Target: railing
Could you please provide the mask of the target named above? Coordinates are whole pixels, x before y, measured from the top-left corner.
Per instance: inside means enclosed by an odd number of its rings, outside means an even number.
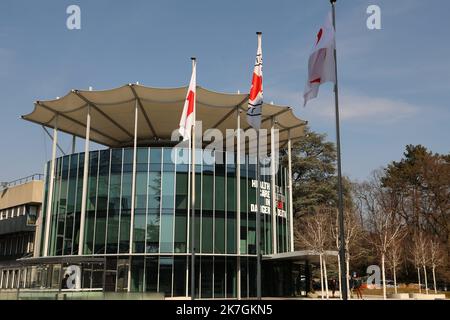
[[[32,175],[18,179],[15,180],[10,182],[2,183],[0,186],[0,190],[6,189],[12,187],[20,185],[33,181],[40,181],[44,180],[44,176],[45,175],[36,173]]]

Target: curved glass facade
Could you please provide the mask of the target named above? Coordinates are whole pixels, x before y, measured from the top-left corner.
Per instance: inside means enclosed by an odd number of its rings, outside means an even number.
[[[54,186],[47,256],[78,256],[80,233],[84,231],[83,256],[104,257],[105,262],[102,270],[97,270],[92,266],[83,266],[83,288],[92,288],[103,282],[103,290],[141,292],[160,292],[168,296],[189,296],[190,242],[190,178],[189,165],[172,161],[172,148],[146,147],[137,149],[134,215],[132,205],[133,148],[109,149],[89,152],[87,198],[84,230],[80,230],[84,159],[84,153],[73,154],[56,159]],[[195,232],[197,296],[203,298],[236,297],[240,287],[242,297],[256,296],[256,164],[243,155],[239,169],[236,164],[235,154],[220,152],[211,153],[203,150],[197,150],[196,159],[204,159],[196,164],[196,185]],[[280,167],[275,177],[275,199],[272,199],[271,176],[261,176],[261,247],[263,255],[274,253],[273,243],[274,229],[278,253],[290,251],[289,216],[287,170]],[[238,209],[237,184],[237,170],[240,170],[240,206]],[[189,151],[177,149],[176,154]],[[275,220],[271,213],[276,207]],[[41,239],[47,241],[43,231]]]

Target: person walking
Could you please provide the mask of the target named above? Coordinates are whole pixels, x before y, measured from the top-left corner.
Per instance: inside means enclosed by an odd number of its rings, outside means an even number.
[[[337,282],[335,278],[332,278],[330,281],[330,288],[332,292],[332,298],[335,298],[335,293],[337,285]]]
[[[355,291],[356,292],[357,298],[363,300],[363,296],[361,290],[362,284],[362,280],[358,278],[356,273],[353,273],[353,275],[351,279],[350,280],[350,286],[352,291],[352,295]]]

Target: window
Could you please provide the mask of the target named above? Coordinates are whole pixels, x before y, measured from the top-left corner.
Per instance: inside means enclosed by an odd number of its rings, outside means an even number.
[[[162,181],[162,201],[161,222],[161,233],[160,252],[173,252],[173,239],[174,207],[174,172],[163,172]]]
[[[132,258],[131,269],[131,286],[130,291],[133,292],[143,292],[144,278],[144,271],[145,273],[144,264],[144,257],[134,257]]]
[[[145,275],[146,273],[145,280],[146,284],[145,291],[148,292],[157,292],[158,286],[158,257],[146,257],[146,266]]]
[[[214,257],[214,298],[224,298],[225,296],[225,282],[226,280],[225,275],[226,277],[225,268],[225,258],[223,257]]]
[[[213,253],[213,216],[211,211],[203,211],[202,216],[202,252],[205,253]]]
[[[211,257],[203,257],[205,256],[201,257],[201,297],[204,298],[212,298],[213,286],[213,258]]]
[[[106,224],[108,201],[109,174],[110,170],[110,150],[100,150],[99,170],[98,183],[97,200],[96,223],[95,227],[94,254],[101,254],[105,253],[105,246]]]
[[[98,168],[99,152],[91,152],[89,156],[88,181],[87,192],[86,219],[84,245],[84,254],[92,254],[94,249],[94,242],[95,220],[95,216],[97,197],[97,180]]]
[[[184,257],[176,257],[178,256],[174,257],[174,265],[173,278],[174,276],[173,285],[173,295],[174,297],[179,296],[185,296],[186,292],[186,258]]]
[[[161,192],[161,149],[150,149],[150,168],[148,184],[148,202],[147,225],[146,253],[157,253],[159,249],[159,236],[160,214]]]
[[[165,296],[171,296],[172,294],[172,276],[173,258],[169,257],[160,257],[160,261],[159,269],[160,267],[159,280],[159,292],[165,294]]]
[[[187,249],[187,221],[186,210],[184,210],[178,211],[177,209],[175,217],[175,221],[174,252],[177,253],[185,253]]]
[[[121,184],[122,172],[122,148],[117,150],[112,150],[111,161],[110,188],[109,186],[109,207],[107,223],[108,223],[107,230],[107,242],[106,253],[117,253],[118,249],[118,237],[119,225],[120,203],[120,198],[121,192],[120,188]]]
[[[207,174],[203,173],[202,199],[202,253],[213,253],[213,196],[214,198],[213,190],[214,192],[213,180],[214,176],[211,174]]]
[[[186,252],[187,247],[186,243],[187,231],[187,214],[187,204],[189,200],[188,195],[188,174],[183,172],[176,172],[176,199],[175,234],[175,240],[174,249],[176,253],[182,252]],[[177,164],[177,171],[178,171],[179,167]]]
[[[226,260],[226,276],[227,290],[226,294],[227,298],[231,298],[236,297],[236,287],[237,283],[236,274],[236,258],[234,257],[227,257]]]
[[[133,252],[144,253],[145,251],[145,243],[146,221],[147,194],[148,164],[148,148],[139,148],[137,151],[137,158],[135,202],[135,206],[133,242]]]
[[[127,148],[129,149],[124,149],[123,171],[122,180],[122,185],[121,190],[122,194],[121,199],[121,206],[119,236],[119,253],[128,253],[130,246],[129,240],[130,234],[131,212],[132,173],[133,169],[133,149]]]
[[[25,210],[27,218],[26,221],[27,226],[33,226],[36,224],[37,216],[38,209],[37,206],[33,206],[29,205],[31,206],[27,206],[27,210]]]

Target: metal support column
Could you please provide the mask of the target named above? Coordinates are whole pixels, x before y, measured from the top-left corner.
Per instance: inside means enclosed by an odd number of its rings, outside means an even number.
[[[137,147],[137,143],[138,111],[138,102],[136,99],[135,103],[135,107],[134,128],[134,132],[133,155],[132,181],[131,200],[131,206],[130,229],[130,238],[129,253],[131,254],[133,251],[133,238],[135,210],[135,205],[136,183],[136,175]]]
[[[85,230],[85,222],[87,202],[88,175],[89,163],[89,154],[90,132],[90,125],[91,119],[90,110],[90,106],[88,103],[87,109],[86,128],[85,141],[84,168],[83,174],[82,197],[81,211],[80,224],[80,233],[78,251],[78,255],[83,255],[84,242]]]
[[[270,165],[271,171],[271,203],[272,225],[272,243],[273,251],[272,249],[273,254],[277,254],[278,250],[277,245],[277,210],[276,193],[275,174],[276,170],[275,147],[276,142],[275,141],[275,120],[272,116],[271,123],[271,167]]]
[[[236,152],[236,179],[237,201],[236,205],[237,233],[236,231],[237,239],[237,292],[237,297],[239,301],[241,298],[241,265],[240,267],[241,243],[240,239],[241,237],[241,187],[241,152],[240,143],[241,145],[240,118],[240,110],[238,105],[236,109],[237,123],[237,129]]]
[[[133,155],[132,181],[131,200],[130,224],[129,239],[129,254],[131,255],[133,252],[134,227],[135,208],[136,182],[136,172],[137,150],[137,138],[138,116],[138,101],[136,98],[135,103],[135,107],[134,128],[134,132]],[[127,284],[128,292],[130,292],[131,288],[131,258],[130,263],[128,270],[128,280]]]
[[[58,121],[58,115],[55,116],[55,121],[53,133],[53,138],[52,155],[49,174],[48,194],[46,208],[45,234],[44,250],[43,255],[44,257],[48,256],[49,241],[51,220],[53,196],[54,183],[55,173],[55,164],[57,143]]]
[[[292,149],[291,134],[289,129],[288,131],[288,185],[289,191],[288,189],[289,195],[289,219],[290,241],[290,251],[293,252],[295,251],[294,244],[294,234],[293,221],[294,217],[293,208],[293,202],[292,169]]]

